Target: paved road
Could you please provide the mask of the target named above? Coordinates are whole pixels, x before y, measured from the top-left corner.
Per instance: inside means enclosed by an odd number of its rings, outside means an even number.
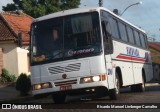
[[[140,106],[144,105],[142,104],[136,104],[139,103],[148,103],[144,106],[158,105],[159,102],[160,105],[160,84],[156,84],[152,85],[147,85],[146,90],[146,92],[142,93],[136,93],[130,92],[130,89],[128,88],[122,89],[121,92],[120,96],[118,100],[110,100],[109,97],[95,98],[93,98],[93,95],[88,95],[90,96],[85,95],[75,96],[68,96],[67,99],[68,104],[62,104],[58,105],[54,104],[51,98],[52,97],[49,97],[41,99],[37,99],[29,100],[21,102],[16,102],[19,103],[21,106],[23,102],[25,104],[27,103],[31,104],[30,103],[42,105],[42,107],[48,106],[45,108],[51,108],[49,109],[45,109],[41,110],[44,112],[76,112],[74,111],[81,112],[106,112],[104,111],[111,112],[116,112],[114,111],[121,112],[133,112],[137,111],[137,109]],[[125,109],[105,108],[97,109],[97,105],[104,106],[109,105],[109,106],[113,105],[128,106],[133,105],[129,103],[134,103],[138,106],[137,108],[136,107],[131,109]],[[141,112],[159,112],[159,109],[138,109]],[[17,112],[17,110],[12,110],[12,112]],[[27,112],[31,111],[32,112],[34,110],[27,110]],[[36,112],[41,112],[39,110],[35,111]],[[24,110],[19,110],[19,112],[23,111]],[[5,109],[4,112],[7,112]],[[155,104],[156,102],[157,104]],[[0,111],[2,111],[1,109]],[[124,103],[126,104],[123,104]]]
[[[87,103],[87,104],[90,103],[160,103],[160,84],[152,84],[154,85],[148,84],[150,85],[146,85],[146,92],[143,93],[139,92],[135,93],[131,92],[129,87],[127,88],[125,88],[121,89],[121,93],[119,99],[117,100],[110,100],[108,96],[100,98],[96,97],[96,99],[94,95],[87,95],[71,96],[67,96],[67,97],[66,101],[70,104],[79,103],[79,104],[84,103],[82,104]],[[52,99],[49,95],[49,97],[41,99],[36,99],[28,101],[24,101],[23,103],[53,103]]]

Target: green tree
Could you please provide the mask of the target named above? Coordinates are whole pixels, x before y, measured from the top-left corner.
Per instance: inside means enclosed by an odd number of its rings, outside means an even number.
[[[10,3],[5,6],[2,6],[2,10],[5,11],[13,11],[17,10],[17,5],[21,10],[22,8],[22,0],[13,0],[14,3]]]
[[[13,0],[14,3],[7,4],[7,5],[2,7],[2,10],[5,11],[14,11],[18,9],[18,8],[22,10],[27,14],[35,18],[45,15],[59,11],[64,10],[75,8],[77,8],[80,4],[80,0]]]

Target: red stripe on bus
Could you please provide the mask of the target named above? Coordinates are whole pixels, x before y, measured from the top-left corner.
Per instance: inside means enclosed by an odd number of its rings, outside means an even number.
[[[136,61],[140,61],[145,62],[145,59],[136,58],[128,56],[126,56],[118,55],[117,58],[128,60],[132,61],[132,60]]]

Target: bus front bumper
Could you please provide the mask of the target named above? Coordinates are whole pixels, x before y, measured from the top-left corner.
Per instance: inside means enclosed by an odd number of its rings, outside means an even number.
[[[53,94],[59,92],[65,92],[67,94],[71,94],[76,95],[74,94],[90,93],[94,93],[102,91],[100,90],[108,91],[107,87],[108,89],[108,85],[106,79],[105,81],[101,81],[88,83],[76,84],[69,85],[65,85],[55,86],[53,82],[52,84],[52,88],[41,89],[37,90],[32,90],[32,94],[35,95],[51,94]]]

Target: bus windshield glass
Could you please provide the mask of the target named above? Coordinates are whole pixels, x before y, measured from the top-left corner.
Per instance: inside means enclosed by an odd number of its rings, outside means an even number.
[[[80,58],[84,57],[97,55],[101,53],[102,49],[101,47],[100,28],[100,24],[99,19],[98,12],[93,12],[89,13],[86,13],[61,17],[54,18],[38,22],[36,22],[32,24],[31,33],[31,63],[48,62],[62,60],[64,60],[76,58]]]

